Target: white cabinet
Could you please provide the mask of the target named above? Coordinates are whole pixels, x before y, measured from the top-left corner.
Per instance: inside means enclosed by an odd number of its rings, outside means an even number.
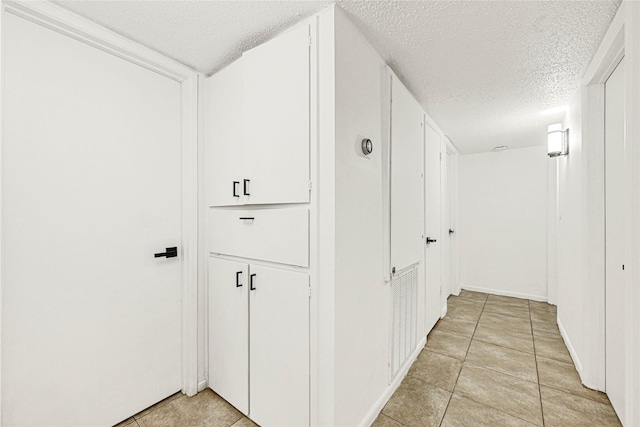
[[[274,262],[304,267],[309,266],[309,208],[298,208],[270,209],[229,209],[211,208],[209,214],[209,250],[213,253]]]
[[[244,150],[243,145],[245,140],[243,132],[243,123],[244,115],[242,107],[243,73],[243,62],[241,58],[207,80],[206,86],[207,98],[205,127],[208,140],[206,146],[208,205],[213,206],[226,206],[241,205],[246,202],[246,196],[243,196],[244,172],[243,167]]]
[[[309,426],[309,278],[307,274],[287,271],[273,268],[250,265],[250,272],[253,288],[250,293],[250,418],[261,426]]]
[[[302,273],[215,258],[211,258],[209,264],[209,339],[210,365],[209,384],[212,389],[260,425],[297,426],[309,425],[309,275]]]
[[[209,151],[209,206],[230,206],[243,204],[309,203],[310,158],[310,25],[300,25],[268,42],[244,53],[241,59],[209,78],[207,88],[208,110],[207,135]]]
[[[246,263],[209,258],[209,386],[230,403],[247,416],[249,412],[249,373],[248,369],[249,335],[249,307],[248,303],[249,281],[249,269]]]

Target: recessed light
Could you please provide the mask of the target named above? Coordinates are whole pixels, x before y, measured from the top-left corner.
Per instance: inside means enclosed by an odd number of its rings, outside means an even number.
[[[502,151],[508,149],[508,146],[502,145],[501,146],[497,146],[492,149],[492,151]]]

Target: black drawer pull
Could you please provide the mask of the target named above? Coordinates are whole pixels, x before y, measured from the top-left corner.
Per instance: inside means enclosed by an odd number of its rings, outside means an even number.
[[[242,273],[242,271],[238,271],[240,272],[236,272],[236,287],[240,287],[244,286],[239,282],[239,277]]]
[[[239,181],[233,181],[233,197],[240,197],[237,193],[237,185],[239,185]]]
[[[256,218],[252,217],[241,217],[238,219],[243,220],[253,220]]]
[[[256,289],[254,286],[254,279],[256,275],[257,274],[251,274],[250,277],[250,290],[252,291]]]
[[[243,189],[244,195],[248,196],[251,194],[248,191],[247,186],[248,188],[247,184],[251,182],[250,181],[249,179],[244,179],[243,185]]]

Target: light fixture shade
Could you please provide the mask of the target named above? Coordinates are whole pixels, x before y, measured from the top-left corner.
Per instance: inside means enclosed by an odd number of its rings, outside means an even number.
[[[562,123],[557,123],[548,126],[548,154],[550,157],[554,157],[568,154],[568,139],[567,137],[568,129],[565,131],[562,130]]]

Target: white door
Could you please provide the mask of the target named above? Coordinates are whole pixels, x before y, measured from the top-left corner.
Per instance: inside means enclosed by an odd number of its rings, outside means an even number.
[[[442,184],[443,194],[441,194],[444,203],[442,227],[441,234],[443,238],[443,242],[442,249],[444,253],[442,255],[444,261],[442,265],[443,269],[442,274],[442,293],[441,297],[443,301],[451,294],[451,274],[452,270],[451,265],[451,240],[452,236],[449,232],[451,229],[451,208],[450,177],[449,170],[451,166],[451,157],[445,150],[444,154],[444,162],[442,162],[442,170],[441,176],[444,182]]]
[[[606,253],[606,391],[613,406],[624,425],[626,385],[624,380],[629,376],[626,372],[625,314],[625,274],[624,267],[626,255],[625,250],[627,231],[626,208],[626,188],[624,162],[625,139],[624,134],[625,106],[625,65],[623,59],[609,78],[605,84],[605,135],[606,245],[605,249]]]
[[[112,425],[181,389],[181,84],[115,56],[11,14],[4,15],[3,53],[2,230],[2,425],[80,426]],[[153,257],[168,247],[178,247],[177,258]]]
[[[207,168],[207,198],[209,206],[218,206],[241,205],[245,203],[248,197],[244,195],[245,172],[244,167],[244,149],[245,141],[243,133],[244,126],[243,95],[243,58],[236,61],[206,80],[206,101],[205,116]]]
[[[425,193],[424,197],[425,203],[425,238],[431,242],[424,246],[425,265],[426,299],[425,303],[427,324],[427,333],[431,330],[440,317],[442,309],[441,270],[441,249],[442,245],[441,232],[441,172],[440,168],[441,162],[441,136],[430,125],[426,124],[425,129],[425,155],[424,159],[425,169]]]
[[[248,264],[214,258],[209,258],[209,387],[247,416],[249,412],[249,302],[248,297],[249,287]]]
[[[243,54],[244,85],[245,141],[244,166],[246,171],[242,184],[242,194],[247,196],[245,204],[261,204],[309,202],[310,150],[310,25],[301,25]]]
[[[250,265],[250,416],[257,424],[265,426],[309,426],[309,278],[307,274],[260,266]]]
[[[423,135],[422,126],[423,114],[419,105],[413,98],[409,91],[394,77],[392,81],[391,134],[391,264],[398,272],[403,269],[421,261],[422,257],[423,204],[422,183],[422,149]]]

